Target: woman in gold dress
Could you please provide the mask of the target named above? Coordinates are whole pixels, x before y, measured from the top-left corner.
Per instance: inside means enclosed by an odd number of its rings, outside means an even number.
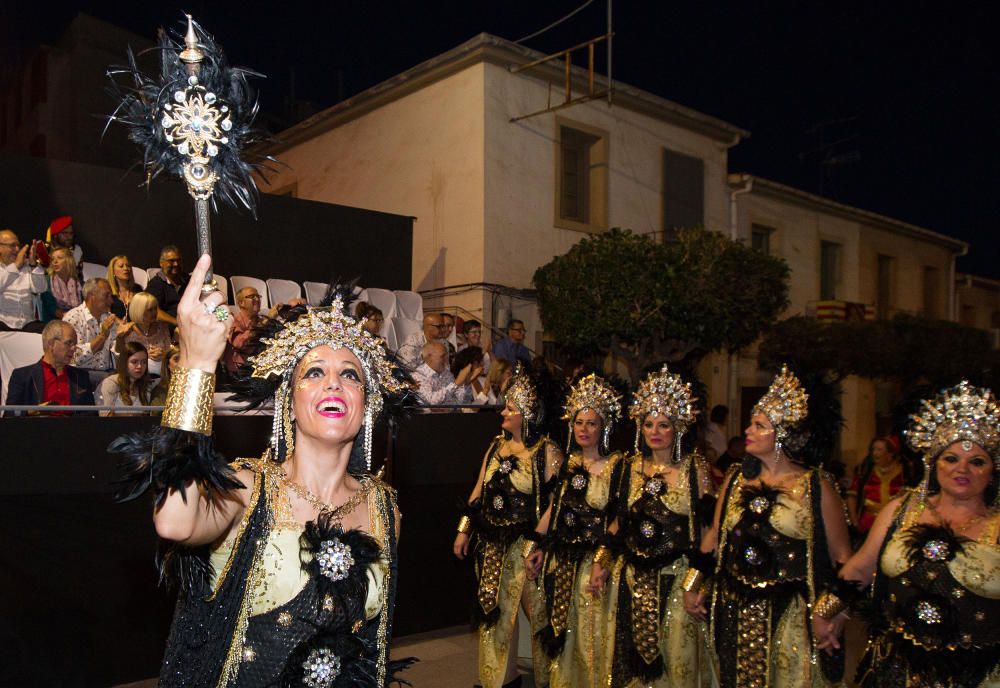
[[[566,398],[564,419],[570,424],[569,455],[556,490],[549,532],[544,541],[545,556],[541,566],[546,599],[546,624],[539,635],[542,646],[552,660],[548,677],[551,688],[597,687],[609,685],[614,642],[614,597],[596,595],[590,585],[591,568],[597,551],[613,515],[624,463],[622,453],[609,451],[608,443],[611,430],[621,414],[619,396],[605,381],[593,374],[577,381]],[[537,569],[531,569],[528,576],[537,575]]]
[[[404,398],[409,389],[381,345],[345,312],[347,290],[332,290],[322,308],[286,307],[265,323],[237,382],[238,397],[253,406],[274,400],[274,422],[271,445],[259,458],[238,459],[231,464],[215,450],[212,437],[212,405],[216,367],[225,347],[232,320],[217,290],[198,300],[211,260],[201,257],[179,304],[180,362],[172,377],[160,428],[117,439],[110,449],[124,456],[120,499],[133,499],[149,491],[155,496],[154,525],[166,545],[160,572],[179,586],[178,601],[160,676],[159,686],[313,686],[384,686],[393,680],[394,664],[388,660],[396,575],[396,541],[399,525],[394,492],[370,472],[372,426],[385,403]]]
[[[840,570],[840,580],[820,597],[815,608],[814,626],[820,647],[839,648],[839,636],[847,617],[844,609],[860,597],[859,589],[873,582],[869,610],[870,641],[856,679],[863,688],[997,688],[1000,684],[1000,508],[1000,409],[991,391],[962,383],[925,404],[913,418],[907,437],[912,448],[924,455],[925,477],[920,490],[903,492],[880,512],[863,546]]]
[[[482,688],[499,688],[520,683],[516,668],[518,608],[522,606],[532,626],[532,635],[544,624],[544,599],[538,584],[527,581],[526,559],[541,556],[534,549],[547,528],[551,490],[562,463],[562,455],[557,446],[538,432],[544,420],[544,407],[533,380],[519,370],[507,388],[501,435],[494,439],[484,457],[477,482],[468,500],[468,508],[460,520],[453,548],[456,557],[463,559],[469,554],[472,534],[476,536],[475,558],[477,579],[476,619],[479,629],[478,672]],[[534,651],[536,686],[546,686],[547,661],[537,644]]]
[[[683,454],[681,444],[685,433],[697,416],[689,384],[664,368],[646,377],[636,391],[628,413],[636,424],[636,452],[629,460],[621,486],[616,519],[609,529],[615,534],[608,546],[622,557],[608,562],[603,552],[593,569],[592,586],[600,591],[610,579],[612,588],[617,586],[617,625],[612,685],[631,688],[637,686],[692,688],[713,685],[704,625],[684,612],[682,580],[688,566],[687,552],[698,544],[711,519],[714,502],[708,463],[697,453]]]
[[[702,541],[700,554],[694,556],[684,582],[686,611],[700,619],[708,618],[722,688],[817,688],[838,684],[843,672],[843,657],[830,658],[815,647],[810,628],[810,608],[827,581],[834,579],[837,562],[845,562],[851,554],[844,507],[831,478],[816,468],[811,468],[794,461],[807,440],[802,425],[808,413],[808,396],[797,379],[784,368],[755,408],[746,435],[748,456],[741,467],[732,467],[724,480],[712,527]],[[701,588],[705,576],[713,578],[710,592]]]

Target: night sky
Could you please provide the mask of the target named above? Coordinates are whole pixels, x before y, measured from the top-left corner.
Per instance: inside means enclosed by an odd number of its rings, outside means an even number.
[[[736,2],[647,2],[614,1],[614,78],[751,130],[751,137],[730,152],[730,171],[752,173],[971,242],[970,256],[959,261],[959,269],[1000,279],[1000,175],[996,21],[988,3]],[[40,42],[54,42],[79,10],[152,38],[156,27],[176,22],[181,8],[191,12],[223,45],[233,61],[270,75],[260,86],[262,109],[278,118],[285,116],[289,93],[324,108],[485,31],[514,41],[550,24],[582,4],[585,0],[514,0],[415,2],[240,2],[28,3],[18,0],[0,9],[0,52],[6,65]],[[551,53],[604,32],[607,0],[595,0],[572,19],[524,45]]]

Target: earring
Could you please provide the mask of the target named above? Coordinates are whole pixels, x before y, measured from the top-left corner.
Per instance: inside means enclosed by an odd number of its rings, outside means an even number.
[[[641,428],[637,423],[636,428],[635,442],[634,444],[635,450],[635,454],[638,455],[640,454],[640,446]]]
[[[681,456],[682,449],[681,447],[683,434],[680,434],[675,437],[674,446],[674,463],[680,463],[682,457]]]
[[[363,448],[365,457],[367,473],[371,473],[372,467],[372,452],[373,420],[373,413],[371,405],[366,405],[364,424],[364,429]]]

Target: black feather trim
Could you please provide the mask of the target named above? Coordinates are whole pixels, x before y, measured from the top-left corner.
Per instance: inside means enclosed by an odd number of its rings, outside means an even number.
[[[762,482],[758,485],[747,485],[742,488],[740,503],[743,510],[743,517],[750,521],[765,522],[769,517],[771,512],[775,507],[782,490]]]
[[[911,566],[915,566],[926,560],[937,562],[949,562],[959,553],[964,552],[964,546],[970,539],[957,535],[948,525],[920,524],[909,528],[901,538],[906,552],[906,558]]]
[[[395,684],[401,686],[412,686],[410,682],[398,676],[399,673],[406,670],[419,661],[417,657],[407,657],[391,660],[387,663],[386,680],[386,685]]]
[[[369,582],[367,572],[370,565],[379,559],[381,550],[377,542],[365,532],[355,529],[344,531],[329,513],[322,512],[316,520],[307,523],[300,538],[300,554],[303,570],[307,571],[317,582],[319,602],[326,595],[333,595],[336,607],[347,610],[350,621],[363,620],[363,608],[354,609],[358,602],[366,599]]]
[[[179,491],[186,502],[186,485],[193,480],[210,493],[220,493],[244,487],[234,476],[234,471],[228,464],[224,456],[215,450],[214,439],[210,436],[170,428],[158,427],[147,431],[123,435],[112,441],[108,448],[109,453],[121,455],[118,464],[120,476],[115,482],[118,487],[115,498],[119,502],[131,501],[153,488],[157,506],[162,505],[170,489]]]
[[[500,616],[500,610],[499,605],[495,607],[488,613],[484,613],[480,604],[476,601],[473,607],[472,620],[472,624],[474,628],[491,628],[495,626],[499,620]]]
[[[158,545],[156,556],[156,564],[159,574],[159,582],[169,590],[176,587],[182,595],[199,596],[206,594],[209,588],[212,572],[208,556],[208,548],[204,546],[193,548],[186,547],[160,539]]]
[[[217,154],[208,156],[207,168],[218,177],[211,198],[214,210],[217,197],[232,207],[243,207],[255,215],[258,191],[252,174],[273,170],[274,157],[246,152],[254,145],[272,140],[253,125],[259,106],[254,92],[249,85],[249,78],[263,78],[262,74],[243,68],[230,66],[221,48],[210,34],[194,22],[200,50],[205,54],[197,75],[197,85],[190,84],[187,66],[178,55],[185,45],[178,35],[174,39],[161,29],[157,49],[162,64],[159,76],[147,75],[140,70],[130,47],[127,54],[128,65],[109,67],[107,74],[111,82],[110,93],[118,102],[116,110],[108,117],[105,132],[113,121],[127,126],[130,139],[142,149],[146,184],[163,172],[182,177],[184,164],[190,160],[169,140],[161,123],[165,115],[171,114],[178,103],[174,101],[175,93],[194,89],[204,97],[213,94],[216,106],[221,113],[220,122],[225,129],[222,138],[213,143]]]
[[[665,667],[662,655],[658,654],[653,662],[648,663],[640,659],[633,662],[634,667],[636,674],[640,679],[643,684],[652,683],[659,679],[665,671]]]
[[[869,587],[858,581],[848,580],[837,577],[826,589],[849,606],[852,610],[856,608],[865,597]]]
[[[377,663],[364,655],[376,656],[374,652],[367,652],[367,644],[360,637],[349,632],[334,633],[320,632],[301,643],[293,650],[289,657],[278,683],[283,688],[300,688],[307,685],[305,680],[310,670],[324,672],[320,676],[332,676],[329,683],[317,682],[312,685],[328,685],[332,688],[370,688],[377,685]]]

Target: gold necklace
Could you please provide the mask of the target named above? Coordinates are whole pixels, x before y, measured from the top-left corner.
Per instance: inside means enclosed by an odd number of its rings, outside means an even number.
[[[372,482],[363,478],[360,480],[361,486],[350,499],[338,506],[334,506],[321,500],[307,489],[292,481],[282,469],[280,473],[282,483],[298,496],[319,510],[321,514],[326,513],[336,523],[341,523],[343,518],[352,512],[368,494]]]
[[[979,523],[989,516],[989,512],[969,519],[963,524],[959,525],[954,522],[947,519],[938,509],[936,505],[928,501],[927,503],[930,509],[940,523],[949,527],[960,533],[967,531],[971,527]]]

